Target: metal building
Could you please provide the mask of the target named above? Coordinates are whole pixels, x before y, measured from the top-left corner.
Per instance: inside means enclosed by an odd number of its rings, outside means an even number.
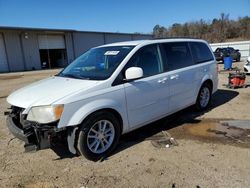
[[[89,48],[104,44],[116,42],[125,41],[147,39],[153,39],[152,35],[139,34],[121,33],[97,32],[91,32],[70,30],[52,29],[19,28],[15,27],[0,27],[0,72],[11,72],[29,70],[35,70],[55,68],[64,67],[74,60],[77,57],[89,49]]]

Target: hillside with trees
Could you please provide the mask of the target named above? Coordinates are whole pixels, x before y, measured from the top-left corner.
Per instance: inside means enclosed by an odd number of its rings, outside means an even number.
[[[216,18],[211,21],[206,21],[202,19],[198,21],[187,22],[183,24],[175,23],[172,26],[168,27],[157,25],[153,28],[153,32],[154,38],[180,37],[187,37],[198,38],[206,40],[211,43],[219,42],[234,41],[246,40],[250,40],[250,17],[246,16],[244,17],[240,17],[236,20],[229,19],[229,14],[221,13],[220,18]]]

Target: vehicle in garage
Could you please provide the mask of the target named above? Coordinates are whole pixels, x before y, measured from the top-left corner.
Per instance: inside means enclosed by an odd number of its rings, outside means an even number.
[[[10,131],[18,138],[24,141],[26,149],[44,149],[50,147],[61,138],[66,138],[68,145],[69,151],[75,154],[79,153],[91,160],[97,160],[113,151],[117,144],[121,135],[176,112],[194,104],[198,110],[204,110],[209,106],[212,95],[217,89],[217,66],[213,53],[206,41],[194,39],[164,39],[162,40],[151,40],[133,41],[109,44],[90,49],[78,58],[57,75],[32,84],[14,92],[6,99],[12,108],[7,117],[7,125]]]
[[[214,53],[215,56],[217,61],[224,61],[224,57],[230,57],[234,60],[238,62],[239,62],[241,58],[241,54],[238,49],[235,49],[231,47],[226,47],[228,48],[217,48]]]
[[[60,68],[61,68],[68,64],[67,63],[66,47],[65,40],[63,35],[57,35],[38,35],[38,43],[41,66],[43,69]]]

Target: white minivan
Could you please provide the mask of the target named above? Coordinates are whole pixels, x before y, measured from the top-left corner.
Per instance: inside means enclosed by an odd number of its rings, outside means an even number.
[[[6,112],[8,128],[16,137],[24,141],[26,150],[37,150],[51,148],[56,142],[60,142],[65,138],[70,152],[80,154],[91,160],[97,160],[109,154],[116,146],[121,135],[143,126],[194,104],[200,110],[206,109],[210,103],[212,94],[216,91],[218,82],[216,61],[211,49],[206,41],[194,39],[179,39],[146,40],[115,43],[96,47],[91,49],[79,57],[58,74],[52,77],[34,83],[16,91],[6,99],[11,106],[11,111]]]

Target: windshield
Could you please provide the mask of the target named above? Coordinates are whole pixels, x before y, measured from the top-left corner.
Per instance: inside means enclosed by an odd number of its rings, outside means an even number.
[[[110,77],[115,70],[122,61],[127,55],[134,47],[135,46],[113,46],[109,47],[105,47],[95,48],[91,49],[79,57],[75,60],[60,73],[56,76],[68,77],[80,79],[99,80],[104,80]]]

